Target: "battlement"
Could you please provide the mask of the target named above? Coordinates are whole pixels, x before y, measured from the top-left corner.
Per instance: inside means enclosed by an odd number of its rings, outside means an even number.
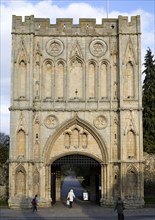
[[[129,30],[135,32],[140,33],[140,16],[138,15],[136,16],[131,16],[131,21],[127,20],[130,19],[126,16],[119,16],[118,19],[118,24],[119,34],[120,32],[124,33],[127,33],[128,31]]]
[[[51,24],[49,18],[35,18],[34,15],[29,16],[25,16],[25,20],[23,22],[22,20],[22,16],[17,16],[13,15],[12,22],[12,33],[15,33],[19,34],[21,33],[26,34],[33,33],[37,35],[55,35],[60,34],[58,35],[70,34],[72,35],[77,34],[81,35],[96,34],[102,34],[102,33],[107,34],[111,33],[115,34],[120,33],[135,33],[140,32],[140,16],[133,16],[131,17],[131,21],[128,21],[128,17],[124,16],[119,16],[118,19],[112,18],[104,18],[101,20],[101,24],[97,24],[95,18],[80,18],[79,20],[79,24],[73,24],[73,19],[71,18],[57,18],[56,20],[56,24]]]

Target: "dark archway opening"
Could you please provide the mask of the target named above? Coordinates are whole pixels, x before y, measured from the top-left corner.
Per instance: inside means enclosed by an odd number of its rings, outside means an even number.
[[[70,189],[73,189],[77,199],[82,200],[84,200],[84,193],[87,192],[88,194],[88,200],[93,201],[99,203],[101,195],[101,166],[99,162],[90,157],[82,155],[76,154],[72,154],[74,155],[68,155],[60,158],[54,161],[54,162],[51,166],[51,197],[54,204],[56,201],[65,200]]]

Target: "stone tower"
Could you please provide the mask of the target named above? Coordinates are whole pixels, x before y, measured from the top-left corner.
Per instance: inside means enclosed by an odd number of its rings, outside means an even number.
[[[140,16],[132,16],[129,22],[127,17],[120,16],[116,19],[102,19],[101,24],[96,24],[96,19],[80,19],[78,24],[73,24],[73,19],[57,19],[55,24],[51,24],[49,19],[37,18],[33,16],[26,16],[23,22],[22,17],[14,15],[12,25],[12,51],[11,82],[10,131],[9,188],[9,207],[28,207],[33,196],[38,193],[39,199],[39,205],[43,207],[49,207],[53,201],[61,200],[61,167],[66,161],[79,163],[97,164],[91,169],[90,180],[90,200],[94,201],[97,196],[101,205],[112,205],[117,197],[121,196],[127,205],[141,206],[144,204],[143,195],[143,149],[142,126],[142,102],[141,79],[141,43]]]

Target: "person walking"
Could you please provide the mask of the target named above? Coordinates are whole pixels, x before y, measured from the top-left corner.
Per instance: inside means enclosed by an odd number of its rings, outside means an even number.
[[[70,208],[72,208],[72,206],[75,196],[73,189],[71,189],[68,194],[67,199],[68,201],[69,199],[69,204],[70,202],[69,207]]]
[[[32,203],[33,212],[36,211],[37,213],[37,209],[38,201],[37,196],[36,194],[34,198],[33,198],[31,203]]]
[[[118,216],[118,220],[124,220],[124,208],[125,210],[124,204],[120,197],[119,197],[117,202],[116,203],[114,210],[115,212],[117,209]]]

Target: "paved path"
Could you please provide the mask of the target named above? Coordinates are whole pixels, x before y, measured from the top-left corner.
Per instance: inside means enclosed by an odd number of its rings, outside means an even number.
[[[96,204],[89,202],[81,201],[77,201],[73,203],[73,208],[67,208],[65,203],[60,202],[55,204],[53,207],[49,208],[40,208],[37,213],[32,213],[32,209],[18,210],[14,210],[5,208],[1,208],[0,213],[0,220],[117,220],[117,213],[112,210],[114,209],[110,208],[105,208],[101,207]],[[125,220],[155,220],[155,209],[153,208],[144,208],[146,209],[141,209],[125,210]]]

